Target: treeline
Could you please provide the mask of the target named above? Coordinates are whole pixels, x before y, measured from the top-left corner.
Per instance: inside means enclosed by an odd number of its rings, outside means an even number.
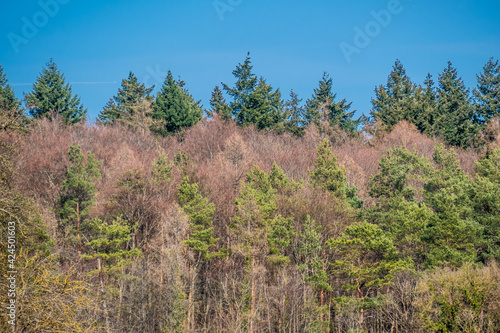
[[[174,134],[201,121],[204,115],[211,117],[216,113],[223,119],[232,119],[241,125],[253,125],[259,129],[271,129],[279,134],[287,132],[300,136],[308,126],[316,126],[322,131],[342,131],[355,136],[363,132],[374,136],[389,130],[399,122],[405,120],[415,125],[420,132],[431,137],[442,138],[446,144],[462,147],[479,147],[485,144],[491,136],[489,125],[492,119],[500,115],[500,67],[498,60],[490,59],[477,77],[477,86],[472,89],[467,88],[450,61],[439,76],[436,85],[430,73],[421,86],[411,81],[400,61],[396,61],[385,85],[376,86],[370,114],[354,119],[355,110],[350,110],[352,103],[344,99],[338,101],[333,89],[333,81],[325,72],[311,98],[303,104],[301,98],[292,90],[288,99],[284,100],[279,89],[274,89],[265,79],[254,74],[249,53],[244,62],[239,64],[233,72],[236,81],[232,87],[222,82],[222,90],[218,85],[213,90],[209,108],[204,110],[202,105],[186,90],[184,81],[175,78],[170,70],[156,96],[152,95],[153,88],[140,83],[131,71],[117,92],[98,115],[98,123],[106,125],[120,123],[164,136]],[[12,112],[25,110],[32,118],[50,117],[54,113],[59,113],[65,122],[74,124],[85,120],[87,112],[77,95],[73,94],[70,86],[51,59],[39,76],[30,93],[26,94],[22,110],[0,66],[0,83],[6,108]]]
[[[376,89],[379,100],[397,95],[395,107],[376,110],[363,133],[345,101],[335,102],[331,80],[325,76],[313,96],[326,96],[330,104],[308,101],[303,108],[296,102],[272,109],[280,94],[252,75],[249,58],[234,71],[238,79],[234,88],[222,87],[234,100],[227,103],[220,88],[214,94],[209,119],[203,118],[200,106],[170,73],[157,98],[131,74],[117,95],[101,113],[98,125],[82,123],[86,112],[58,73],[63,90],[48,84],[40,98],[64,91],[57,107],[30,109],[32,117],[27,118],[2,75],[0,166],[1,285],[0,308],[5,309],[8,301],[6,275],[10,264],[17,265],[17,331],[32,332],[496,332],[500,331],[500,127],[494,113],[476,118],[478,131],[466,150],[435,132],[443,122],[433,121],[427,133],[412,119],[423,88],[411,84],[403,95],[394,82],[409,82],[391,74],[388,85]],[[189,125],[171,125],[180,117],[160,118],[160,107],[170,110],[189,109],[195,120]],[[17,260],[9,263],[6,239],[8,222],[16,220]],[[398,112],[406,114],[390,125],[379,115]],[[0,317],[0,330],[11,331],[7,316]],[[132,92],[138,92],[140,104],[127,102]],[[62,101],[79,106],[73,114]],[[441,98],[437,89],[435,103],[438,115]],[[285,111],[296,116],[286,118],[274,123]],[[469,98],[469,110],[478,110]],[[326,118],[343,107],[342,113]]]

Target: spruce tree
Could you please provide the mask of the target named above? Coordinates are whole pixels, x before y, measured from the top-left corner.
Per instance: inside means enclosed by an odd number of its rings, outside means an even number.
[[[390,131],[392,127],[402,120],[406,120],[410,122],[414,123],[414,111],[413,103],[415,96],[416,86],[410,79],[400,61],[397,59],[388,78],[386,86],[381,85],[375,89],[376,98],[372,99],[373,108],[371,112],[372,121],[376,123],[381,129]]]
[[[437,115],[434,126],[434,134],[444,139],[447,144],[463,147],[467,147],[473,144],[478,130],[477,121],[477,117],[471,104],[471,100],[469,92],[462,80],[458,75],[456,68],[453,67],[450,61],[439,77],[439,86],[437,92]]]
[[[437,108],[436,99],[437,101],[436,90],[432,78],[431,74],[428,74],[424,82],[424,87],[419,86],[416,91],[415,96],[415,109],[414,116],[411,120],[420,131],[424,134],[428,135],[432,135],[433,126],[437,115]]]
[[[352,103],[349,103],[344,99],[339,102],[335,102],[336,95],[333,91],[333,81],[325,71],[322,78],[319,82],[319,87],[315,89],[312,98],[306,101],[306,107],[305,118],[308,124],[318,124],[323,121],[327,122],[332,127],[338,126],[342,129],[349,132],[354,132],[356,129],[359,122],[353,119],[352,118],[356,110],[348,112]]]
[[[478,84],[477,89],[474,89],[474,94],[476,101],[477,112],[479,113],[480,121],[484,123],[487,122],[494,117],[500,116],[500,66],[499,61],[492,58],[490,58],[486,65],[485,65],[481,74],[477,75]]]
[[[273,88],[265,82],[266,81],[261,77],[255,89],[248,98],[248,107],[243,108],[237,115],[236,119],[239,123],[244,125],[249,124],[254,124],[259,129],[267,129],[274,128],[283,123],[284,119],[283,106],[283,101],[279,89],[273,91]]]
[[[284,104],[284,116],[285,120],[284,125],[284,129],[289,132],[299,136],[301,135],[306,125],[305,116],[305,107],[301,106],[300,104],[302,100],[292,89],[290,92],[290,98]]]
[[[122,80],[121,88],[118,89],[118,93],[111,99],[108,102],[104,108],[100,113],[98,117],[99,121],[104,124],[110,124],[116,121],[126,121],[131,119],[136,113],[136,108],[141,105],[145,100],[149,103],[153,103],[153,96],[149,96],[155,86],[147,88],[144,84],[139,82],[138,79],[133,72],[130,72],[128,78]]]
[[[232,115],[231,109],[225,100],[222,92],[218,85],[213,90],[211,97],[210,102],[211,109],[207,111],[208,116],[212,117],[216,114],[225,120],[231,119]]]
[[[156,102],[153,113],[153,119],[157,122],[154,126],[153,130],[157,133],[165,136],[177,132],[186,127],[190,127],[202,120],[203,112],[199,101],[195,101],[186,89],[183,88],[185,84],[182,80],[174,80],[172,73],[169,71],[162,87],[156,98]]]
[[[229,105],[232,110],[233,117],[240,121],[241,118],[240,113],[245,114],[250,106],[249,100],[251,95],[257,86],[258,82],[256,75],[252,72],[253,66],[250,59],[250,54],[249,52],[243,64],[238,64],[236,68],[232,73],[235,76],[237,80],[234,88],[230,88],[227,84],[222,83],[224,89],[227,93],[233,99]]]
[[[0,109],[8,109],[6,110],[17,109],[19,106],[19,102],[15,96],[15,94],[12,88],[8,83],[7,76],[3,73],[3,68],[0,63]]]
[[[85,120],[87,111],[82,105],[78,96],[73,94],[70,85],[65,83],[65,79],[63,75],[59,70],[52,58],[46,65],[33,86],[33,91],[26,95],[26,103],[30,111],[31,116],[35,118],[48,117],[54,112],[60,114],[65,123],[70,124],[81,122]]]

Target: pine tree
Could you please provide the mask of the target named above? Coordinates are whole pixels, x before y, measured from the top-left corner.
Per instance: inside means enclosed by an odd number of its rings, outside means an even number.
[[[15,96],[15,94],[12,88],[8,83],[8,80],[6,76],[3,72],[3,68],[0,64],[0,130],[4,130],[25,131],[28,120],[24,114],[24,110],[20,107],[20,103]]]
[[[59,70],[55,62],[51,59],[44,68],[33,87],[33,91],[26,95],[26,103],[32,117],[37,118],[46,117],[50,117],[52,112],[60,114],[65,123],[70,124],[81,122],[85,120],[87,111],[80,102],[80,98],[76,94],[72,95],[72,90],[69,84],[65,84],[65,79],[63,75]]]
[[[337,94],[333,93],[333,81],[325,71],[322,78],[319,82],[319,87],[315,89],[312,98],[306,101],[306,107],[305,118],[308,124],[315,124],[317,125],[321,122],[326,122],[333,127],[338,126],[345,131],[354,132],[359,124],[359,120],[351,119],[356,111],[347,112],[353,103],[349,103],[344,99],[339,102],[334,102]]]
[[[443,138],[447,144],[463,147],[467,147],[473,144],[478,130],[477,121],[477,117],[471,104],[471,100],[469,95],[469,91],[465,86],[461,78],[458,77],[457,70],[453,67],[450,61],[448,65],[439,77],[439,85],[437,93],[437,116],[435,121],[434,134]]]
[[[490,58],[486,65],[485,65],[481,74],[477,75],[478,84],[477,89],[474,89],[474,94],[476,101],[476,107],[480,117],[480,121],[484,123],[487,122],[494,117],[500,116],[500,66],[499,61],[492,58]]]
[[[81,236],[81,225],[89,215],[89,211],[95,200],[95,181],[101,177],[99,170],[100,164],[89,151],[86,164],[85,157],[81,151],[80,146],[71,146],[68,154],[71,165],[66,173],[65,179],[62,186],[62,194],[60,197],[60,202],[61,208],[58,213],[61,218],[61,226],[64,232],[68,233],[70,237],[75,230],[77,234],[77,243]]]
[[[300,104],[302,100],[292,89],[290,92],[290,98],[284,104],[284,116],[285,120],[284,125],[284,130],[300,137],[306,125],[305,116],[305,108],[302,106]]]
[[[184,212],[188,215],[190,222],[190,229],[189,238],[183,243],[198,255],[200,259],[206,260],[221,254],[209,250],[215,246],[218,239],[213,237],[214,228],[212,227],[215,208],[213,203],[208,203],[207,199],[202,197],[198,190],[198,185],[195,183],[190,185],[188,177],[184,177],[178,189],[178,201]]]
[[[165,136],[177,132],[186,127],[190,127],[201,121],[203,114],[199,101],[195,101],[184,87],[185,83],[180,80],[175,81],[170,70],[162,87],[156,98],[156,104],[154,108],[153,117],[157,123],[153,128],[156,133]]]
[[[265,129],[274,128],[283,123],[284,119],[283,106],[283,101],[279,89],[273,91],[273,87],[269,86],[263,78],[260,78],[259,82],[255,89],[248,98],[248,107],[244,108],[236,117],[236,120],[241,124],[254,124],[259,129]]]
[[[246,111],[250,106],[249,100],[251,95],[256,88],[258,83],[256,75],[252,72],[253,66],[250,59],[250,54],[249,52],[243,64],[238,64],[236,68],[232,73],[237,79],[234,88],[230,88],[227,84],[222,83],[224,89],[228,95],[232,97],[233,101],[231,101],[229,105],[232,111],[233,117],[240,121],[241,118],[240,113],[246,113]]]
[[[8,83],[7,76],[3,73],[3,68],[0,63],[0,109],[8,109],[6,110],[17,109],[19,106],[19,102],[16,97],[13,89]]]
[[[215,113],[220,116],[223,120],[231,119],[231,109],[224,99],[222,91],[220,90],[219,86],[216,86],[213,91],[211,96],[210,103],[211,109],[207,111],[208,116],[213,117]]]
[[[131,120],[137,112],[136,108],[144,103],[153,103],[153,96],[150,95],[155,86],[147,88],[143,83],[139,83],[138,79],[133,72],[130,72],[128,78],[122,80],[121,88],[118,89],[118,93],[111,99],[108,102],[104,108],[100,113],[98,117],[99,121],[104,124],[110,124],[116,121],[121,121],[126,122]]]
[[[415,109],[414,116],[411,120],[415,125],[423,134],[430,135],[432,134],[433,127],[437,113],[437,106],[436,102],[437,98],[433,79],[432,81],[432,76],[428,74],[424,82],[424,87],[418,87],[415,93],[415,102],[416,104]]]
[[[372,99],[373,108],[371,112],[372,121],[376,123],[381,129],[390,131],[392,127],[402,120],[406,120],[414,124],[414,102],[416,87],[411,81],[400,61],[397,59],[388,78],[386,86],[381,85],[375,89],[376,98]]]

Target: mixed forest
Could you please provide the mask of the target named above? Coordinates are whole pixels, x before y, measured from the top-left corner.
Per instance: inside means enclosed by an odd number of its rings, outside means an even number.
[[[0,66],[0,305],[3,314],[9,303],[7,272],[16,265],[16,332],[447,332],[500,332],[500,82],[500,63],[492,57],[477,76],[477,86],[467,88],[450,61],[435,81],[430,74],[422,84],[414,83],[397,60],[385,83],[375,88],[371,113],[357,118],[350,102],[337,96],[332,80],[326,72],[305,102],[293,90],[287,98],[254,72],[249,54],[233,71],[235,81],[215,87],[207,109],[189,93],[186,83],[169,72],[156,95],[131,72],[93,122],[87,122],[87,111],[53,60],[47,62],[30,92],[19,101]],[[16,225],[15,261],[8,246],[9,222]],[[1,332],[13,331],[8,316],[0,316]]]

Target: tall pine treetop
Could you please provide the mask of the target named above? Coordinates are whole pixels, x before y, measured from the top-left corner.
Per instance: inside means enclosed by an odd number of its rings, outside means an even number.
[[[19,102],[15,96],[15,94],[12,88],[8,83],[8,80],[6,76],[3,71],[3,68],[0,63],[0,108],[8,109],[8,110],[17,108],[19,106]]]
[[[87,111],[80,102],[80,98],[75,94],[73,95],[71,86],[65,82],[64,75],[59,71],[57,66],[51,58],[37,79],[33,87],[33,91],[26,95],[26,102],[32,116],[36,118],[49,117],[53,111],[61,115],[66,124],[81,122],[85,120]]]
[[[387,130],[391,130],[393,126],[402,120],[407,120],[413,123],[414,116],[413,111],[413,102],[416,89],[416,85],[412,82],[402,64],[398,59],[396,61],[385,85],[381,85],[375,89],[376,98],[372,99],[373,108],[370,113],[373,119],[380,127]]]
[[[222,92],[218,85],[213,90],[210,101],[211,110],[207,110],[207,115],[211,117],[215,114],[219,115],[223,119],[231,119],[231,109],[225,100]]]
[[[166,135],[180,131],[183,128],[192,126],[201,121],[203,115],[203,111],[199,101],[195,101],[191,94],[184,87],[185,83],[181,80],[174,80],[172,73],[169,71],[162,87],[156,98],[156,104],[154,108],[153,117],[156,122],[153,129],[159,134]]]
[[[133,72],[129,72],[128,78],[122,80],[122,84],[118,91],[117,95],[110,99],[104,108],[99,114],[98,119],[105,124],[109,124],[116,120],[124,118],[133,118],[135,111],[135,109],[145,101],[149,103],[153,103],[153,98],[150,94],[154,88],[154,85],[148,88],[144,83],[140,83]]]
[[[485,122],[494,117],[500,116],[500,66],[499,61],[492,58],[491,57],[483,69],[483,73],[477,75],[478,87],[474,90],[474,94],[476,101],[476,107],[480,116],[481,122]]]

